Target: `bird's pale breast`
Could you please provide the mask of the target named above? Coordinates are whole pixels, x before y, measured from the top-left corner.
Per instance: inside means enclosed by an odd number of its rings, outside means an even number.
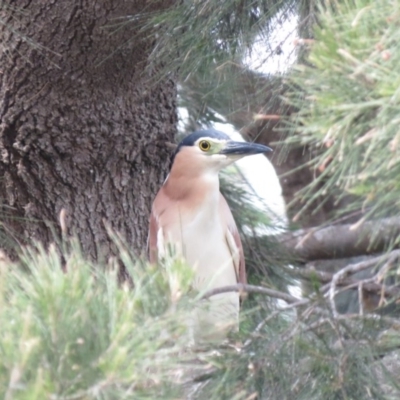
[[[187,209],[176,204],[173,210],[169,209],[169,215],[176,214],[163,224],[162,216],[160,221],[163,232],[163,247],[170,243],[186,260],[196,271],[194,285],[197,290],[204,291],[237,283],[237,277],[230,249],[226,237],[227,233],[218,213],[219,191],[218,198],[205,201],[197,210]],[[208,302],[210,310],[202,312],[196,317],[202,325],[202,330],[207,329],[206,324],[215,329],[216,324],[222,327],[237,325],[239,310],[239,294],[231,292],[213,296]]]

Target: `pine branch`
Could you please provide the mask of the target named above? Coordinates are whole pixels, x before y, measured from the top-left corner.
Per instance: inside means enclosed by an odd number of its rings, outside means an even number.
[[[381,252],[395,241],[400,234],[400,217],[389,218],[366,222],[359,225],[343,224],[345,225],[333,225],[322,228],[309,228],[283,234],[277,237],[278,240],[284,247],[295,259],[304,260],[314,260],[351,257]]]

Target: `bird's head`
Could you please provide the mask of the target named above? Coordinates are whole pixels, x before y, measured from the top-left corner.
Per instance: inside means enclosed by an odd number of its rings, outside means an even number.
[[[195,167],[202,171],[218,172],[225,167],[245,156],[268,152],[273,150],[265,145],[248,142],[232,141],[229,136],[222,132],[212,129],[195,131],[183,139],[177,147],[174,158],[174,163],[179,163],[181,167],[187,166],[188,167]]]

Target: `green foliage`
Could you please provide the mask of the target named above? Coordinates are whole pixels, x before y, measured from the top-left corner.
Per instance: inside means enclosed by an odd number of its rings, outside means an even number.
[[[271,26],[270,22],[273,16],[280,12],[284,15],[296,8],[297,2],[292,0],[265,0],[249,1],[227,0],[222,2],[208,1],[188,1],[176,2],[172,5],[165,4],[164,11],[155,13],[146,10],[141,14],[126,18],[124,23],[140,27],[140,32],[149,35],[155,35],[157,42],[149,61],[149,68],[160,69],[160,61],[165,67],[162,71],[163,76],[173,71],[178,71],[183,81],[197,72],[221,66],[222,64],[242,55],[245,50],[249,48],[257,35],[267,35]],[[151,1],[148,7],[151,8]]]
[[[266,205],[264,210],[263,210],[253,204],[253,194],[250,195],[248,188],[246,191],[246,182],[244,182],[242,177],[236,166],[233,166],[221,172],[220,176],[221,190],[228,202],[236,221],[242,228],[246,227],[249,229],[265,228],[272,227],[271,218],[269,214],[268,216]],[[243,183],[243,186],[239,184]]]
[[[135,261],[121,247],[121,258],[135,280],[134,287],[118,284],[116,263],[112,262],[105,270],[86,261],[80,253],[78,246],[74,245],[61,259],[54,246],[47,253],[41,246],[24,250],[21,265],[5,262],[1,264],[0,275],[0,397],[6,399],[41,399],[50,398],[77,399],[131,399],[178,398],[177,377],[171,374],[178,371],[178,354],[188,341],[182,318],[187,314],[180,296],[187,291],[192,271],[178,262],[172,263],[164,269],[155,269]]]
[[[289,100],[299,110],[292,121],[296,133],[290,140],[311,146],[313,153],[313,164],[317,171],[317,178],[311,187],[300,193],[311,203],[315,197],[336,190],[338,197],[352,195],[354,199],[350,208],[368,210],[369,215],[380,216],[398,213],[400,206],[400,186],[398,177],[400,173],[400,135],[398,127],[400,104],[399,88],[400,76],[398,66],[400,59],[400,50],[398,38],[400,34],[400,2],[381,0],[358,0],[352,1],[334,2],[325,8],[320,8],[319,25],[315,30],[315,40],[304,65],[298,65],[290,80],[295,87]]]
[[[0,263],[0,396],[5,399],[167,399],[188,398],[203,399],[278,399],[293,397],[300,399],[381,399],[387,393],[400,394],[395,375],[383,361],[388,354],[395,358],[398,341],[395,330],[386,330],[380,339],[378,332],[393,325],[391,318],[365,318],[331,319],[325,305],[311,301],[295,315],[291,308],[277,312],[278,305],[262,296],[251,296],[245,303],[241,332],[232,336],[229,344],[204,343],[192,348],[185,322],[192,312],[196,298],[189,290],[193,271],[178,260],[167,259],[162,267],[156,268],[134,259],[122,244],[116,239],[120,259],[135,284],[118,281],[117,259],[111,260],[107,266],[94,265],[85,260],[74,240],[63,246],[62,257],[54,245],[46,251],[40,246],[23,249],[20,263],[13,263],[3,257]]]
[[[166,259],[162,268],[154,268],[134,258],[123,244],[116,240],[120,254],[106,265],[87,262],[76,243],[66,243],[61,253],[54,246],[47,250],[40,246],[24,249],[19,263],[0,259],[0,397],[7,399],[167,399],[187,398],[190,390],[197,399],[374,399],[399,398],[399,322],[393,318],[370,315],[334,316],[322,293],[300,306],[288,306],[260,295],[250,295],[243,307],[243,319],[240,333],[233,335],[228,345],[205,344],[200,350],[189,347],[190,340],[185,323],[193,311],[195,295],[190,292],[191,270],[178,260]],[[309,195],[315,196],[335,187],[358,198],[354,207],[364,204],[372,213],[397,211],[399,206],[397,109],[398,105],[398,59],[399,1],[334,1],[334,7],[321,8],[320,23],[307,65],[299,66],[291,81],[296,90],[290,100],[299,110],[293,123],[298,134],[291,140],[312,146],[315,166],[331,159],[317,181],[318,190]],[[179,65],[184,78],[207,65],[215,68],[223,63],[227,54],[239,54],[263,26],[269,26],[266,11],[279,11],[279,6],[291,8],[294,2],[180,2],[163,17],[151,15],[143,29],[159,24],[160,41],[152,57],[169,62],[168,69]],[[239,220],[241,226],[255,226],[267,222],[256,209],[244,207],[246,194],[238,187],[231,197],[234,211],[247,210]],[[124,264],[131,281],[120,283],[117,271],[119,264]],[[256,252],[274,253],[273,243]],[[253,262],[265,269],[266,256]],[[171,48],[178,49],[179,57],[171,59]],[[264,277],[261,284],[271,284],[271,279]]]
[[[271,318],[272,314],[268,314],[268,322],[240,348],[235,352],[220,350],[219,355],[209,362],[215,366],[214,375],[203,387],[196,399],[270,399],[276,400],[293,398],[306,400],[313,399],[375,399],[396,398],[400,393],[393,372],[385,368],[386,360],[377,358],[374,344],[372,340],[375,331],[383,327],[380,322],[358,321],[337,321],[326,319],[316,319],[318,312],[315,308],[310,320],[302,315],[302,322],[287,314],[275,314],[275,318]],[[384,377],[378,373],[383,369],[387,371]]]

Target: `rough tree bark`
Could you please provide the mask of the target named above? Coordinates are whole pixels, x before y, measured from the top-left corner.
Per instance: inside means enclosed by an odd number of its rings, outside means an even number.
[[[164,179],[170,157],[166,142],[173,141],[176,121],[176,87],[173,79],[157,83],[142,74],[152,44],[135,36],[137,27],[132,23],[111,30],[108,26],[121,22],[121,18],[144,11],[154,11],[155,7],[166,7],[168,2],[153,2],[150,7],[146,1],[83,0],[29,1],[18,0],[2,5],[1,45],[0,106],[0,199],[3,217],[7,214],[7,231],[23,242],[28,238],[47,243],[53,239],[52,229],[59,229],[58,219],[61,209],[67,210],[68,232],[77,235],[86,253],[93,257],[109,253],[112,246],[106,232],[104,221],[120,232],[137,251],[142,250],[146,240],[149,209],[155,192]]]

